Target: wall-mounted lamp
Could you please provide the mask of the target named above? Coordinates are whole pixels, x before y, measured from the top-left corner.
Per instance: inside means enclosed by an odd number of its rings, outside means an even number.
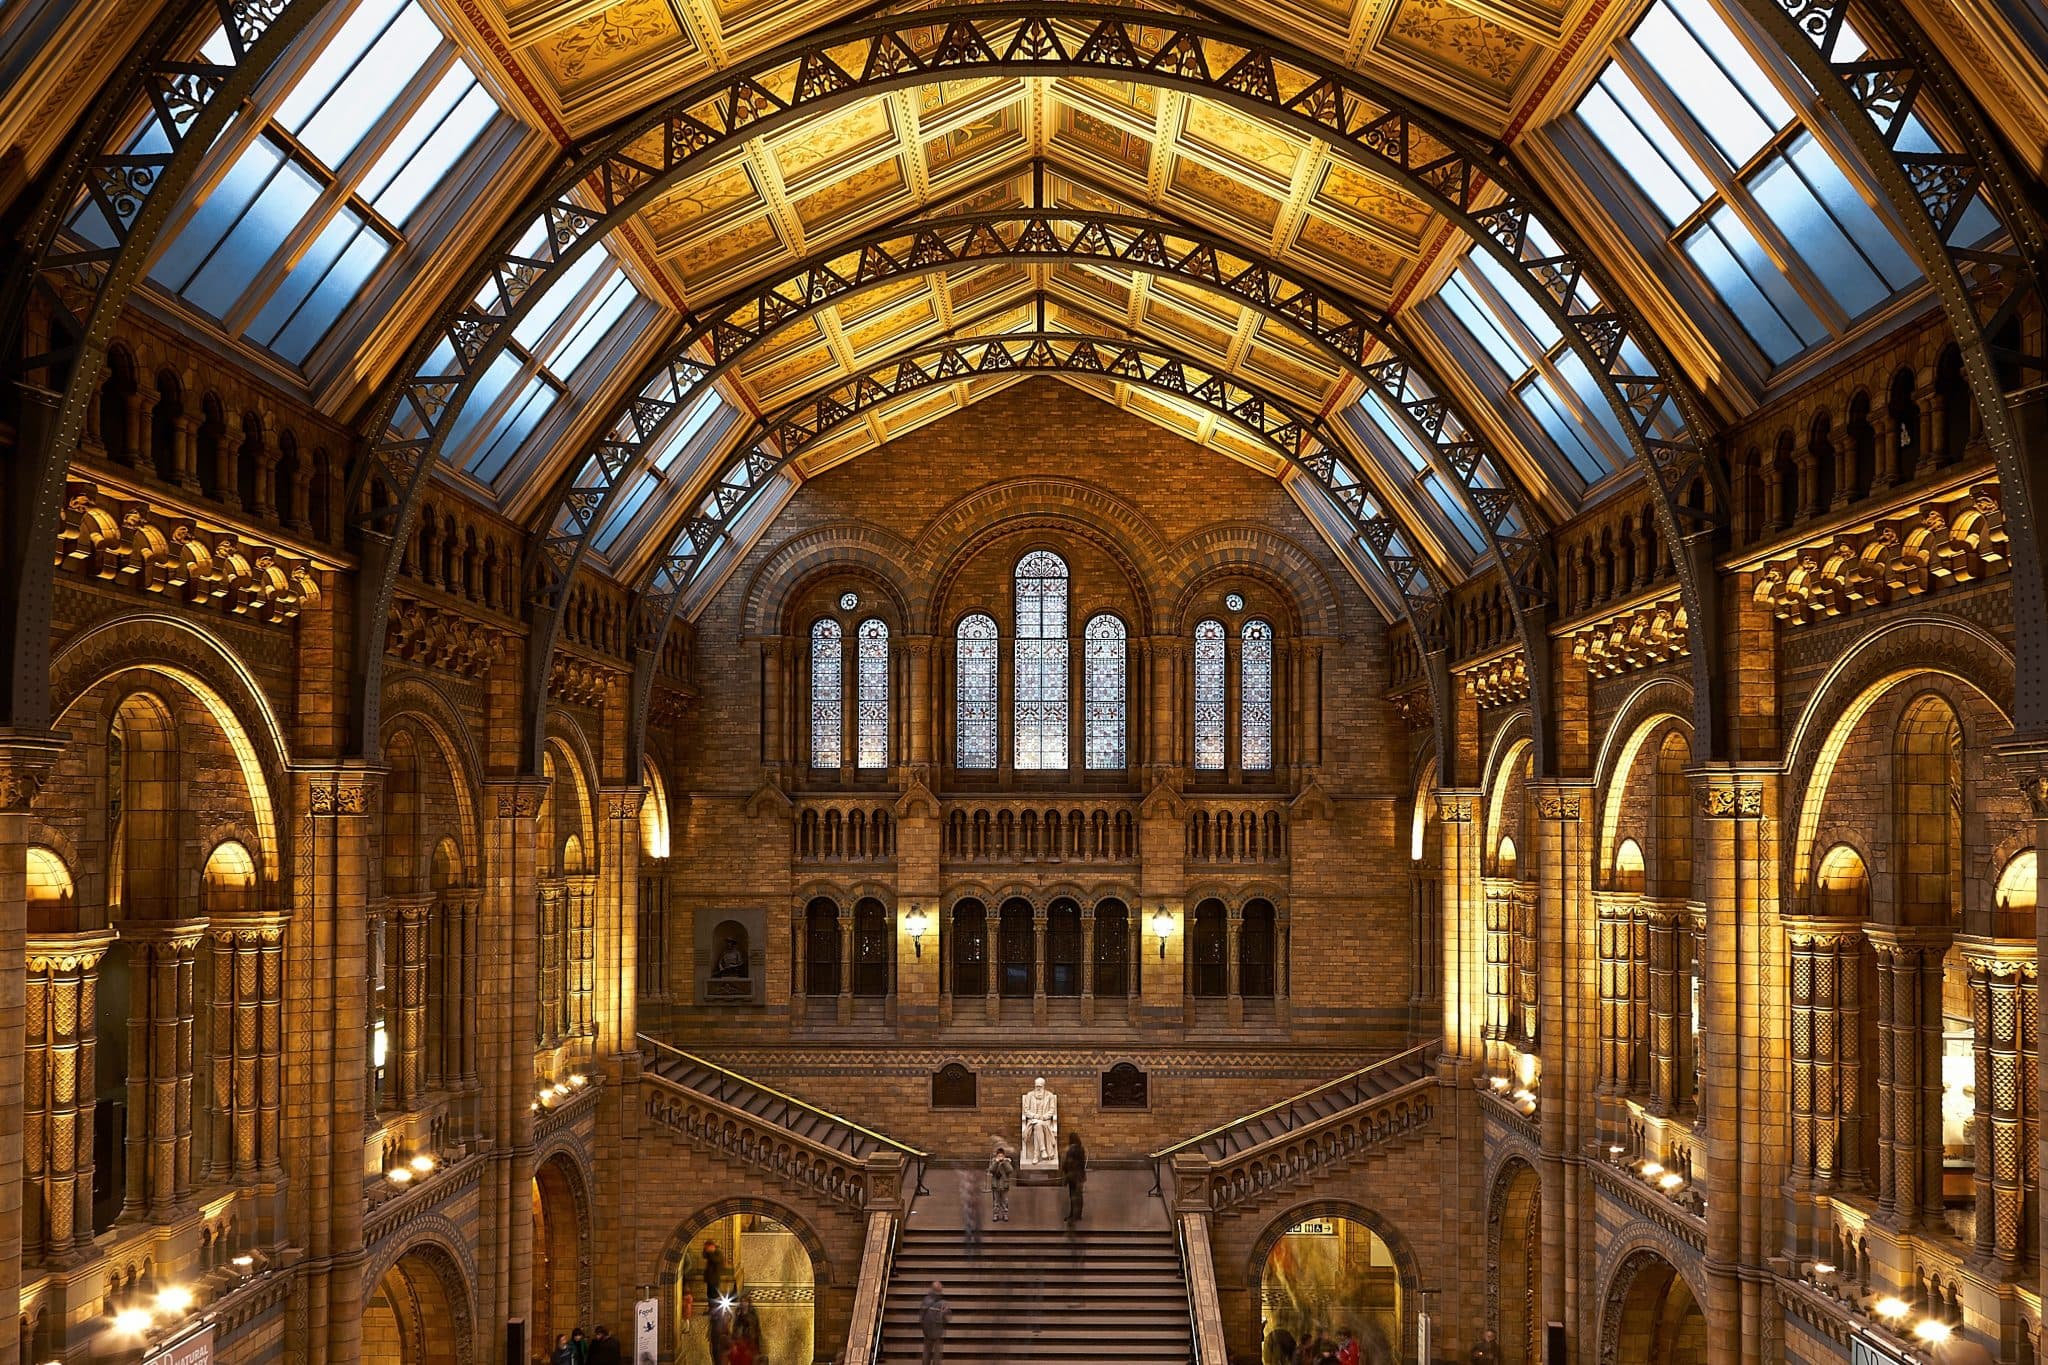
[[[928,917],[922,909],[914,904],[906,917],[905,926],[913,942],[915,956],[921,960],[921,940],[929,927]]]
[[[1159,941],[1159,954],[1162,961],[1165,955],[1166,941],[1173,928],[1173,918],[1163,903],[1154,914],[1153,921],[1154,932]]]

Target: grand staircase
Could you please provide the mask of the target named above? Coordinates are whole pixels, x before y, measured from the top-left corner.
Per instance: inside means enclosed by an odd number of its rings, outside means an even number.
[[[883,1148],[911,1150],[851,1121],[643,1034],[643,1074],[715,1105],[739,1110],[765,1127],[782,1130],[858,1163]]]
[[[1070,1234],[1058,1229],[999,1224],[984,1229],[979,1253],[965,1251],[958,1228],[905,1228],[899,1243],[884,1312],[882,1360],[891,1364],[921,1360],[920,1302],[933,1279],[943,1281],[951,1315],[944,1347],[949,1362],[1169,1362],[1186,1365],[1193,1357],[1186,1287],[1174,1236],[1166,1227],[1097,1229]]]
[[[1154,1154],[1154,1160],[1166,1159],[1176,1152],[1194,1152],[1218,1164],[1277,1140],[1307,1134],[1345,1111],[1369,1107],[1434,1077],[1433,1057],[1441,1046],[1433,1041],[1376,1062]]]

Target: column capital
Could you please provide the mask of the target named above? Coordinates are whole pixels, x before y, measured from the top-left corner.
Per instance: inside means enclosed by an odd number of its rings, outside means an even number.
[[[1782,921],[1793,947],[1840,949],[1859,945],[1865,936],[1863,922],[1824,917],[1806,916],[1782,916]]]
[[[282,945],[290,917],[279,911],[220,911],[210,917],[207,931],[210,936],[223,943],[235,942],[246,946]]]
[[[120,936],[113,928],[99,930],[54,934],[32,934],[26,941],[27,969],[31,972],[66,972],[92,968]]]
[[[1477,790],[1446,790],[1437,791],[1434,800],[1434,816],[1440,824],[1473,824],[1481,793]]]
[[[636,783],[622,786],[600,786],[599,792],[607,819],[621,821],[636,820],[648,794],[648,788]]]
[[[52,731],[11,730],[0,730],[0,814],[26,812],[53,771],[64,744],[63,737]]]
[[[1970,967],[1993,977],[2015,977],[2036,971],[2038,952],[2035,938],[1992,938],[1958,935],[1953,941]]]
[[[1900,925],[1865,922],[1864,936],[1882,953],[1923,952],[1944,953],[1956,937],[1954,930],[1948,926]]]
[[[1531,782],[1528,787],[1534,798],[1538,816],[1541,820],[1579,821],[1591,803],[1593,784],[1589,779],[1572,779],[1540,778]]]
[[[307,813],[316,818],[368,815],[377,798],[376,785],[386,770],[366,764],[345,764],[341,766],[301,769],[306,785]]]
[[[508,778],[486,778],[483,785],[492,798],[494,814],[501,819],[536,819],[551,786],[550,778],[528,775]]]
[[[120,940],[133,944],[146,945],[157,948],[173,948],[181,952],[195,951],[200,940],[208,932],[209,920],[204,918],[171,921],[125,920],[116,927]]]
[[[1687,769],[1686,774],[1691,784],[1698,812],[1710,819],[1760,819],[1765,813],[1765,788],[1779,775],[1773,770],[1716,765]]]

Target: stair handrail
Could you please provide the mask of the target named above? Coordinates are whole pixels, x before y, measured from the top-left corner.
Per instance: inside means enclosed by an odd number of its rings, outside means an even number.
[[[893,1277],[893,1265],[904,1217],[895,1210],[870,1210],[860,1272],[848,1335],[848,1346],[844,1365],[876,1365],[882,1358],[882,1339],[886,1318],[887,1292]]]
[[[724,1081],[729,1081],[780,1101],[784,1107],[779,1118],[764,1114],[754,1116],[795,1132],[790,1117],[794,1110],[819,1116],[847,1130],[864,1136],[885,1147],[903,1153],[907,1158],[921,1163],[930,1154],[853,1121],[647,1034],[637,1036],[644,1047],[650,1045],[687,1063],[716,1073],[722,1078],[718,1090],[702,1092],[717,1103],[738,1107],[736,1100],[724,1092]],[[839,1146],[841,1154],[858,1159],[865,1153]],[[815,1137],[795,1134],[819,1146],[828,1146]],[[652,1074],[673,1084],[679,1083],[656,1072]]]
[[[1214,1251],[1209,1239],[1209,1219],[1204,1211],[1173,1212],[1169,1206],[1186,1289],[1193,1365],[1228,1365],[1228,1355],[1214,1270]]]
[[[1347,1085],[1356,1085],[1374,1074],[1433,1056],[1442,1049],[1441,1039],[1433,1039],[1399,1053],[1382,1058],[1309,1089],[1228,1121],[1197,1135],[1152,1153],[1150,1158],[1155,1164],[1169,1160],[1174,1154],[1193,1149],[1236,1128],[1241,1127],[1286,1110],[1285,1132],[1320,1121],[1323,1116],[1299,1117],[1296,1107]],[[1360,1095],[1346,1102],[1345,1107],[1361,1102],[1366,1096]]]

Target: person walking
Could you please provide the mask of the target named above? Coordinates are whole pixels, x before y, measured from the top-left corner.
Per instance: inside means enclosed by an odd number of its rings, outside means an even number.
[[[579,1325],[571,1333],[569,1343],[576,1365],[587,1365],[589,1348],[589,1343],[584,1328]]]
[[[1083,1214],[1083,1191],[1086,1175],[1086,1155],[1078,1131],[1070,1131],[1066,1148],[1059,1162],[1060,1175],[1068,1194],[1067,1224],[1071,1228],[1079,1223]]]
[[[943,1365],[943,1342],[950,1315],[948,1305],[944,1296],[942,1282],[934,1279],[920,1305],[919,1319],[923,1340],[923,1365]]]
[[[981,1237],[982,1210],[980,1185],[968,1173],[963,1172],[960,1179],[960,1211],[962,1223],[964,1249],[970,1254],[978,1254]]]
[[[1340,1329],[1339,1335],[1340,1339],[1336,1353],[1337,1365],[1362,1365],[1360,1345],[1353,1328],[1348,1325]]]
[[[1469,1358],[1471,1365],[1498,1365],[1500,1355],[1495,1331],[1489,1328],[1484,1331],[1482,1340],[1472,1348]]]
[[[587,1365],[623,1365],[622,1345],[619,1339],[611,1335],[607,1326],[599,1325],[594,1330]]]
[[[707,1239],[704,1245],[702,1257],[702,1270],[707,1311],[716,1312],[725,1270],[725,1258],[716,1241]]]
[[[997,1142],[987,1168],[993,1207],[993,1222],[1009,1222],[1009,1196],[1014,1184],[1016,1169],[1015,1165],[1001,1142]]]
[[[549,1359],[551,1365],[575,1365],[575,1356],[567,1334],[557,1334],[556,1344]]]

